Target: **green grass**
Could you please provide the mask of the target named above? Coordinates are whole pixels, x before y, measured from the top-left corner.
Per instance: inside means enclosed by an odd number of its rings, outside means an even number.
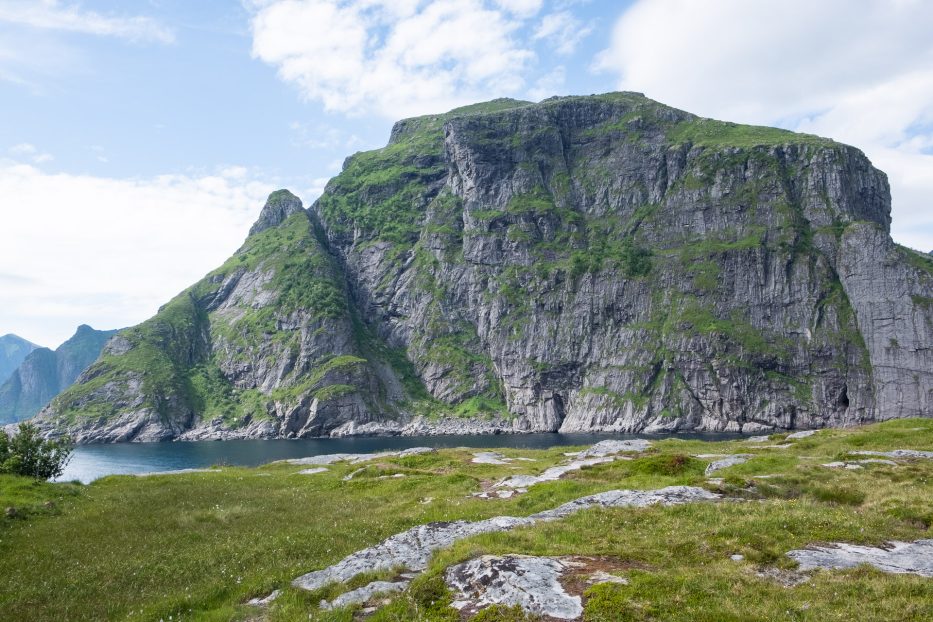
[[[688,142],[698,146],[713,147],[730,147],[747,148],[788,144],[800,144],[827,147],[839,145],[832,140],[812,135],[797,133],[777,128],[761,126],[744,125],[702,118],[697,118],[675,124],[667,130],[667,138],[673,143]]]
[[[933,258],[929,255],[901,245],[897,245],[898,250],[903,258],[913,267],[929,275],[933,275]]]
[[[318,601],[376,578],[391,579],[390,571],[310,594],[288,587],[292,579],[411,526],[437,520],[476,519],[498,515],[526,515],[593,492],[618,488],[647,489],[679,484],[703,485],[706,461],[691,457],[698,453],[755,453],[757,457],[716,474],[726,480],[719,491],[747,501],[638,509],[590,510],[557,522],[465,540],[436,555],[427,573],[375,615],[374,620],[456,620],[440,577],[447,566],[479,554],[595,555],[617,559],[631,585],[591,587],[584,599],[587,620],[762,620],[791,618],[804,620],[865,619],[882,620],[921,619],[918,607],[933,600],[933,584],[928,579],[863,570],[816,573],[811,582],[790,589],[757,574],[761,568],[793,569],[784,552],[814,542],[843,541],[868,544],[928,537],[933,510],[933,461],[906,461],[894,468],[876,464],[855,472],[818,466],[859,449],[928,448],[933,444],[933,420],[901,420],[863,428],[827,431],[793,442],[789,449],[753,449],[741,441],[713,443],[674,439],[659,441],[645,456],[579,470],[507,501],[469,498],[483,483],[520,472],[536,473],[564,459],[565,448],[501,451],[537,460],[502,466],[471,464],[468,450],[446,450],[433,454],[372,461],[350,482],[341,479],[359,465],[336,464],[326,474],[296,476],[301,467],[279,464],[256,468],[223,468],[207,473],[141,478],[113,476],[88,485],[38,483],[9,476],[0,477],[0,508],[17,507],[16,517],[0,516],[0,619],[19,620],[248,620],[353,620],[352,611],[319,612]],[[281,587],[284,595],[265,614],[242,603]],[[488,620],[510,620],[514,610],[485,613]],[[737,552],[746,558],[740,563],[728,558]],[[404,479],[378,478],[404,472]]]

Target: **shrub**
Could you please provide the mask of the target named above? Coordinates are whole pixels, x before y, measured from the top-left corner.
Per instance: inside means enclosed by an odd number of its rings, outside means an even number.
[[[36,426],[26,423],[20,423],[17,434],[11,438],[4,431],[0,431],[0,472],[32,477],[39,479],[51,479],[61,475],[72,453],[73,441],[67,437],[56,440],[44,440]]]

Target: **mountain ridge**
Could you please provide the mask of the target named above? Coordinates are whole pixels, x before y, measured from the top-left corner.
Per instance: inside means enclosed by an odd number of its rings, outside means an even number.
[[[654,431],[693,429],[751,431],[850,424],[903,416],[929,416],[933,397],[931,310],[933,266],[927,256],[896,246],[890,239],[890,195],[886,178],[856,149],[827,139],[775,129],[703,119],[631,92],[551,99],[535,104],[504,99],[396,122],[386,148],[352,155],[308,210],[288,191],[274,193],[246,241],[230,261],[168,304],[154,319],[118,334],[95,364],[39,417],[48,434],[71,432],[82,442],[101,441],[479,431]]]
[[[7,380],[30,352],[40,347],[33,343],[12,333],[8,333],[0,337],[0,385]]]
[[[72,384],[83,370],[89,366],[99,355],[105,342],[118,331],[98,331],[83,323],[77,329],[75,334],[54,350],[38,347],[27,355],[10,377],[0,385],[0,425],[18,422],[30,418],[57,395]]]

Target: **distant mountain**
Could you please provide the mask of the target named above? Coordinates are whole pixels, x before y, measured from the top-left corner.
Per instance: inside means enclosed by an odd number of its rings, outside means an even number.
[[[24,360],[28,354],[40,347],[16,335],[8,334],[0,337],[0,383],[4,382],[8,379]]]
[[[97,359],[105,343],[118,331],[99,331],[82,324],[73,336],[54,351],[20,340],[31,347],[19,365],[0,387],[0,424],[15,422],[30,418],[59,393],[72,385],[81,372]]]

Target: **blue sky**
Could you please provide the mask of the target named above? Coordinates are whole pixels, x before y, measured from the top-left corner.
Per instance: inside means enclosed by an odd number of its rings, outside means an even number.
[[[503,95],[536,100],[555,94],[582,94],[628,89],[705,116],[784,127],[826,135],[861,147],[890,176],[894,198],[893,235],[898,241],[928,251],[933,245],[933,92],[933,7],[918,0],[865,0],[855,12],[846,1],[640,0],[306,0],[184,1],[2,0],[0,4],[0,207],[5,241],[0,250],[0,333],[13,332],[44,345],[56,346],[84,322],[105,329],[134,324],[152,315],[160,304],[227,258],[241,242],[269,190],[288,186],[309,204],[350,153],[383,145],[394,119]]]

